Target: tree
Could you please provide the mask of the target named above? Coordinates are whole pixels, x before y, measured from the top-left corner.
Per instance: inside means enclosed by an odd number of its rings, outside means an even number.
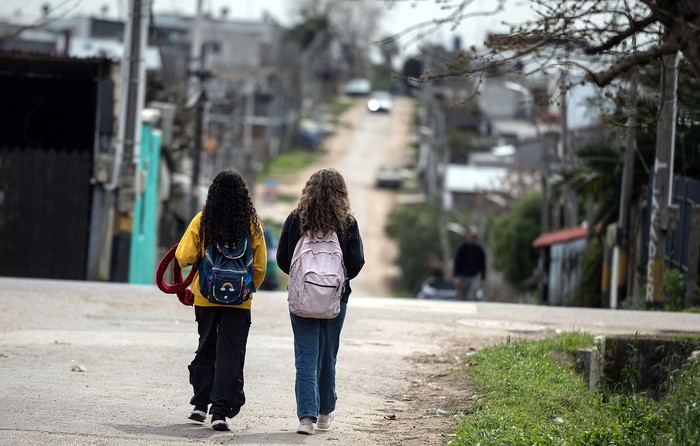
[[[380,51],[385,65],[393,68],[394,64],[394,60],[396,56],[400,53],[400,49],[396,41],[391,39],[389,37],[385,37],[381,42],[379,46]]]
[[[305,10],[301,12],[302,20],[290,29],[289,33],[292,38],[299,42],[302,50],[308,48],[313,42],[317,35],[321,33],[332,34],[332,26],[328,16],[324,14],[318,14],[310,10]]]
[[[456,76],[479,77],[489,73],[511,71],[516,61],[529,60],[537,63],[532,70],[558,69],[564,67],[571,71],[580,71],[583,77],[601,87],[605,86],[634,68],[646,65],[663,55],[681,52],[692,70],[696,79],[700,80],[700,15],[700,3],[696,0],[564,0],[555,2],[548,0],[529,0],[537,19],[511,25],[510,33],[492,36],[486,43],[486,51],[473,47],[464,53],[442,73],[428,73],[424,80]],[[410,28],[393,38],[402,38],[409,31],[422,27],[431,30],[447,24],[456,24],[473,17],[501,12],[505,7],[505,0],[500,0],[492,11],[468,11],[472,0],[463,0],[444,6],[445,16]]]
[[[555,199],[566,199],[566,191],[572,191],[583,201],[590,197],[596,205],[596,212],[594,216],[594,223],[600,223],[604,226],[617,220],[618,212],[622,173],[622,151],[619,147],[605,146],[591,146],[580,149],[576,155],[576,162],[565,167],[551,178],[552,192]],[[636,170],[638,177],[644,170],[636,166]],[[639,183],[635,183],[635,193],[639,188]],[[638,197],[634,195],[633,202]],[[648,175],[648,171],[643,174]]]
[[[399,252],[395,261],[401,272],[400,286],[404,289],[414,293],[418,291],[423,281],[432,275],[442,270],[440,245],[435,241],[439,239],[438,228],[438,209],[432,204],[411,205],[401,206],[391,212],[388,218],[385,232],[389,237],[397,242]],[[453,246],[457,246],[462,237],[454,233],[450,233],[449,243]],[[453,216],[447,216],[453,223],[458,219]]]
[[[617,220],[621,183],[623,155],[624,150],[615,146],[590,146],[577,151],[573,163],[563,167],[552,179],[553,193],[558,197],[561,191],[573,190],[583,202],[587,198],[592,198],[597,205],[597,212],[593,223],[600,223],[604,226]],[[694,77],[688,65],[683,64],[679,73],[679,104],[680,112],[676,123],[674,173],[700,180],[700,123],[697,119],[700,115],[700,94],[697,90],[698,81]],[[661,74],[661,64],[656,61],[647,66],[641,74],[640,79],[646,93],[638,101],[637,108],[636,149],[631,202],[637,203],[649,178],[649,170],[654,161],[658,108],[654,91],[658,85]],[[626,115],[622,102],[619,109],[604,116],[606,123],[617,128],[624,128]]]
[[[533,279],[533,274],[537,266],[538,256],[537,250],[532,247],[532,241],[540,234],[540,210],[542,197],[540,193],[532,193],[520,199],[509,212],[494,219],[489,232],[489,244],[493,258],[492,263],[494,268],[502,272],[505,280],[521,292],[533,290],[537,284]]]
[[[369,0],[360,0],[349,2],[341,2],[330,0],[305,0],[298,3],[297,9],[304,21],[310,17],[323,17],[327,20],[334,37],[338,42],[343,53],[343,60],[347,68],[349,77],[365,77],[369,69],[369,58],[370,50],[375,34],[379,28],[382,12],[381,6]]]

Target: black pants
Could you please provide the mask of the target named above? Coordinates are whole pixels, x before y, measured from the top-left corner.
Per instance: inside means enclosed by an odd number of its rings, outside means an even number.
[[[199,344],[194,358],[189,367],[190,379],[194,392],[191,404],[197,406],[206,406],[211,404],[210,413],[224,415],[230,418],[238,414],[245,401],[243,373],[247,341],[251,320],[250,310],[245,309],[218,307],[205,307],[195,306],[195,316],[198,324]]]

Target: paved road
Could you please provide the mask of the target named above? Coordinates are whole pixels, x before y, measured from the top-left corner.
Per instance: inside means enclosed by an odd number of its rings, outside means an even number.
[[[307,437],[295,434],[292,340],[284,294],[259,292],[255,298],[246,367],[247,404],[232,422],[233,433],[220,433],[186,419],[190,391],[186,368],[197,345],[192,308],[182,306],[174,297],[162,294],[153,286],[0,278],[0,439],[0,445],[122,445],[126,446],[204,444],[274,445],[291,444],[326,445],[439,445],[442,441],[441,433],[416,430],[416,409],[402,396],[409,392],[419,367],[411,357],[436,354],[458,347],[465,350],[501,341],[507,336],[542,335],[558,330],[579,329],[597,333],[612,333],[700,331],[700,315],[665,313],[541,307],[512,304],[443,302],[391,298],[351,297],[339,361],[337,418],[334,431]],[[72,360],[88,371],[71,372]],[[396,414],[396,422],[384,419],[386,414]]]
[[[333,134],[323,142],[324,156],[317,162],[301,171],[293,182],[279,184],[280,193],[297,197],[311,174],[324,166],[337,168],[345,177],[348,184],[353,211],[358,221],[365,247],[366,264],[363,273],[351,284],[356,296],[392,296],[390,282],[398,276],[398,270],[391,261],[397,254],[396,245],[384,235],[384,229],[387,216],[396,203],[398,196],[395,191],[375,188],[376,173],[382,165],[405,165],[412,150],[410,144],[415,132],[411,130],[414,106],[413,99],[397,96],[394,101],[394,110],[389,114],[368,112],[364,99],[356,99],[351,107],[341,116]],[[261,184],[257,189],[256,209],[265,220],[281,223],[297,203],[284,202],[268,203],[261,198],[264,188]]]

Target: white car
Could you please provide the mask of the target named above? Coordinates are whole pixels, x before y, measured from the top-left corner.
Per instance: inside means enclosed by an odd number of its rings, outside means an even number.
[[[396,189],[401,188],[403,181],[403,175],[402,170],[399,166],[389,165],[381,166],[377,172],[376,177],[376,186],[379,188],[383,188]]]
[[[385,91],[375,91],[370,94],[367,104],[368,110],[371,112],[391,112],[393,105],[393,101],[392,97],[390,93]]]
[[[344,90],[346,95],[351,96],[367,96],[371,91],[371,84],[369,80],[359,78],[350,80],[345,86]]]

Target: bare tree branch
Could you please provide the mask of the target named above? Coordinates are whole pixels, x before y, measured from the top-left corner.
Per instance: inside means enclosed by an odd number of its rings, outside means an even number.
[[[572,61],[568,62],[577,66],[586,72],[590,80],[598,86],[603,87],[608,85],[619,76],[635,67],[642,66],[665,54],[671,54],[677,51],[677,47],[670,44],[665,44],[648,51],[634,53],[627,57],[620,60],[611,66],[606,71],[595,72],[585,65]]]
[[[637,34],[648,26],[656,22],[659,18],[654,14],[641,21],[633,21],[628,29],[625,31],[615,35],[602,44],[597,46],[591,47],[585,50],[585,54],[596,54],[610,49],[618,45],[625,40]]]

